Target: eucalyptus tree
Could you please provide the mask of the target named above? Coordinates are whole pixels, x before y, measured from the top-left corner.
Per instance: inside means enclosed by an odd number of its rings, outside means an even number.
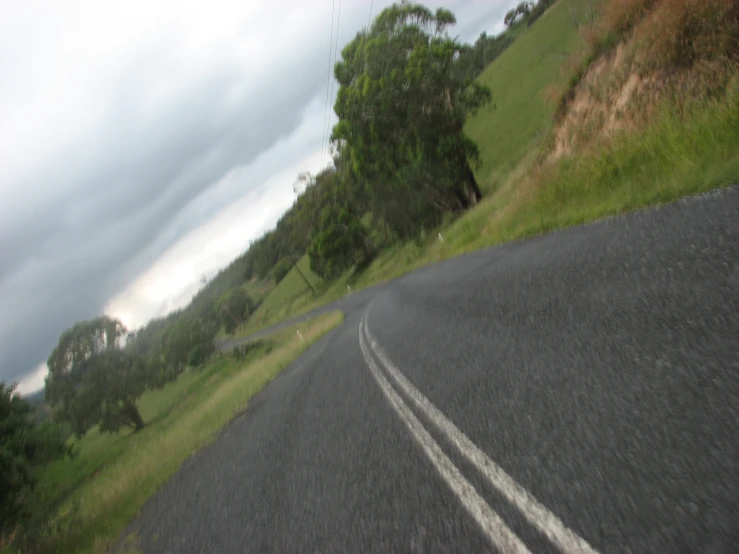
[[[441,213],[462,210],[476,203],[482,196],[473,172],[473,165],[479,162],[479,152],[475,143],[463,132],[466,118],[492,99],[489,89],[457,70],[456,65],[466,47],[448,34],[448,30],[456,21],[452,12],[441,8],[434,12],[419,4],[403,2],[388,7],[379,14],[369,29],[360,32],[342,51],[342,59],[336,64],[334,74],[340,84],[334,109],[339,119],[333,131],[332,140],[345,144],[351,167],[383,216],[402,235],[414,232],[418,227],[435,223]]]

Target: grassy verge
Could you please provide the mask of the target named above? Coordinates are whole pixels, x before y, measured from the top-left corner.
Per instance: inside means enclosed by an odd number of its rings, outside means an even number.
[[[55,463],[48,468],[43,480],[50,489],[66,497],[60,518],[76,506],[77,513],[63,531],[41,545],[42,552],[103,552],[109,547],[123,528],[153,493],[172,476],[182,462],[194,452],[213,440],[219,430],[247,406],[248,399],[272,379],[308,346],[342,321],[343,315],[339,312],[333,312],[278,332],[270,337],[272,346],[252,353],[248,359],[237,361],[225,355],[211,362],[204,369],[189,371],[162,390],[149,392],[140,399],[141,412],[149,423],[141,432],[116,435],[101,435],[94,430],[78,442],[79,454],[75,460]],[[296,326],[301,331],[303,341],[296,337]]]

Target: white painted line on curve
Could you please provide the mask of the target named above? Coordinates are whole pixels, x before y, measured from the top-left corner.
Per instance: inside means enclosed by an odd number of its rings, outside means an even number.
[[[568,553],[597,554],[596,550],[586,541],[564,525],[562,521],[529,493],[492,460],[461,431],[412,384],[398,369],[379,345],[369,331],[366,313],[363,323],[369,345],[389,374],[401,389],[428,418],[454,445],[461,454],[476,467],[481,474],[523,514],[525,518],[563,552]]]
[[[445,454],[398,394],[377,366],[369,351],[362,334],[362,326],[360,322],[359,333],[360,347],[370,371],[391,405],[411,433],[442,478],[456,495],[466,510],[479,525],[490,542],[503,554],[531,554],[523,542],[514,534],[464,477],[459,470]]]

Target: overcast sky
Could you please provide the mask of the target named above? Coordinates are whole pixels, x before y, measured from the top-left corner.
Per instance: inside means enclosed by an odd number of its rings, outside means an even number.
[[[61,332],[75,322],[105,313],[117,316],[132,329],[189,302],[203,273],[209,278],[247,248],[249,242],[273,226],[294,199],[292,184],[299,170],[319,170],[325,149],[324,126],[333,0],[227,1],[0,0],[0,380],[19,381],[22,393],[42,387],[45,363]],[[427,5],[449,7],[459,22],[451,33],[472,42],[481,31],[500,32],[504,13],[516,0],[432,0]],[[339,50],[368,22],[371,0],[343,0],[334,0]],[[374,15],[391,2],[375,0],[372,8]]]

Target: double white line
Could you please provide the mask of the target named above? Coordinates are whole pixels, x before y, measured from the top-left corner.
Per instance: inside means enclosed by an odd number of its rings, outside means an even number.
[[[359,340],[361,349],[370,371],[391,405],[436,469],[468,512],[478,524],[490,542],[502,553],[529,553],[528,548],[490,507],[444,452],[393,386],[375,361],[375,357],[398,388],[433,425],[484,476],[486,480],[520,511],[527,521],[552,542],[563,553],[592,553],[596,552],[587,542],[565,526],[560,520],[498,466],[405,378],[369,332],[366,313],[359,327]]]

